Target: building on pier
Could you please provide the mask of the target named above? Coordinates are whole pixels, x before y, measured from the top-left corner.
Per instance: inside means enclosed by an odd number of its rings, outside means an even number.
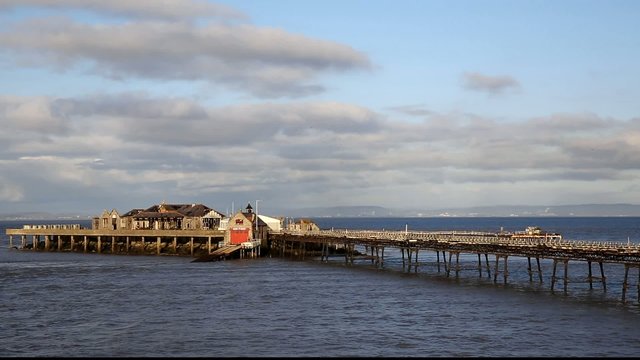
[[[163,202],[160,204],[154,205],[146,209],[133,209],[121,216],[115,209],[110,211],[106,210],[98,217],[93,218],[92,225],[92,229],[97,230],[196,230],[219,229],[221,221],[225,217],[222,213],[202,204],[168,204]]]

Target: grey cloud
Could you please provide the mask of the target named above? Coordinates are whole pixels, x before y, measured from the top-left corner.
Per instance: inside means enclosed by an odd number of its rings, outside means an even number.
[[[486,75],[475,72],[468,72],[463,74],[463,85],[466,89],[494,94],[499,94],[511,89],[515,89],[520,87],[519,82],[511,76],[503,75],[496,76]]]
[[[76,65],[87,61],[93,64],[93,72],[116,80],[131,77],[159,80],[203,80],[251,93],[256,96],[270,98],[285,96],[298,97],[323,91],[323,87],[313,82],[318,75],[330,71],[346,71],[370,68],[370,62],[366,55],[345,45],[288,33],[282,30],[244,25],[209,24],[200,26],[183,23],[149,22],[91,25],[77,23],[62,19],[40,19],[28,21],[0,32],[0,44],[7,55],[22,54],[38,54],[40,66],[50,65],[60,69],[73,69]]]
[[[34,195],[62,202],[55,194],[32,191],[31,187],[46,183],[56,192],[78,189],[75,193],[92,197],[91,188],[116,196],[124,187],[140,196],[160,196],[165,188],[177,196],[203,198],[239,194],[274,194],[278,191],[302,190],[300,195],[291,195],[301,200],[320,189],[335,189],[330,193],[339,200],[347,196],[347,188],[356,196],[365,196],[365,188],[388,189],[394,186],[407,191],[463,185],[467,188],[494,188],[500,184],[523,190],[526,184],[554,184],[559,187],[585,183],[599,184],[608,182],[629,183],[640,177],[640,129],[636,120],[625,121],[588,114],[558,114],[516,122],[506,122],[469,114],[433,114],[419,122],[408,122],[384,117],[365,108],[342,103],[320,102],[269,103],[233,106],[221,108],[207,107],[192,100],[179,98],[156,98],[141,93],[64,99],[32,98],[3,98],[5,114],[8,103],[36,103],[54,118],[63,119],[66,130],[43,138],[26,131],[16,132],[17,121],[0,129],[0,139],[5,140],[0,163],[4,183],[0,198],[14,202],[28,202]],[[38,169],[37,176],[21,181],[35,165]]]
[[[49,99],[41,97],[0,96],[0,117],[3,121],[3,125],[7,128],[17,132],[22,132],[37,133],[42,135],[57,134],[61,134],[68,131],[68,125],[65,119],[52,111],[50,104]]]
[[[409,115],[413,116],[422,117],[428,116],[434,113],[430,110],[426,109],[424,106],[420,105],[402,105],[404,106],[399,106],[390,108],[390,110]]]
[[[106,13],[120,16],[140,18],[157,18],[171,20],[206,18],[239,19],[245,19],[246,15],[232,8],[223,5],[201,0],[164,0],[160,2],[156,0],[111,0],[107,1],[99,0],[3,0],[0,4],[0,10],[24,7],[41,7],[65,11],[72,9],[88,10],[100,13]]]

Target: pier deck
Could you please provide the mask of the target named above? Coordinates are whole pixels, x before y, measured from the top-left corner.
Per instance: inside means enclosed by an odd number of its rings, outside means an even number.
[[[403,268],[418,270],[418,266],[425,265],[417,260],[419,252],[434,251],[437,257],[436,263],[439,273],[441,263],[447,276],[454,270],[457,275],[462,268],[459,263],[460,254],[477,255],[478,260],[476,268],[482,278],[483,270],[496,282],[500,273],[506,285],[509,274],[508,265],[508,257],[523,257],[528,259],[528,274],[531,281],[536,274],[541,284],[543,280],[540,259],[548,259],[554,261],[551,277],[552,292],[558,282],[563,281],[565,292],[569,282],[568,267],[569,261],[587,262],[588,268],[587,282],[592,289],[594,281],[602,283],[602,287],[606,292],[606,278],[603,264],[608,263],[620,264],[624,266],[624,278],[622,286],[622,299],[624,303],[629,285],[629,269],[638,268],[638,303],[640,303],[640,244],[603,241],[576,241],[566,240],[557,234],[530,234],[503,232],[446,231],[428,232],[357,230],[332,230],[301,232],[286,231],[270,235],[270,247],[284,256],[294,254],[303,258],[310,249],[315,256],[319,255],[321,261],[328,261],[331,250],[341,249],[346,264],[353,264],[355,259],[367,259],[380,268],[384,266],[384,248],[395,248],[401,251]],[[600,276],[594,276],[591,266],[593,261],[599,264]],[[564,267],[564,274],[560,276],[555,275],[559,264]],[[489,255],[495,256],[494,267],[489,263]],[[364,246],[364,254],[356,250],[356,246]],[[532,266],[531,259],[535,259],[537,267]]]
[[[27,249],[49,251],[74,251],[119,254],[142,254],[195,256],[204,253],[210,253],[217,248],[224,240],[225,232],[221,230],[102,230],[86,229],[69,225],[59,226],[43,226],[27,227],[20,229],[6,229],[6,233],[9,237],[9,246],[14,247],[14,236],[20,238],[20,249]]]

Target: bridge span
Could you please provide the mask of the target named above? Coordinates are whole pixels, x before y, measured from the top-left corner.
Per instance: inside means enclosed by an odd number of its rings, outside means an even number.
[[[557,283],[562,281],[566,292],[570,280],[568,270],[569,262],[586,262],[588,273],[586,279],[591,290],[594,282],[600,282],[605,292],[607,285],[604,264],[621,264],[624,268],[624,279],[622,285],[622,302],[626,301],[627,290],[630,286],[629,273],[632,268],[638,269],[638,303],[640,303],[640,244],[604,241],[586,241],[566,240],[559,234],[542,232],[537,228],[530,228],[522,232],[430,231],[391,231],[336,229],[307,232],[295,231],[285,231],[269,234],[269,243],[270,251],[285,256],[320,256],[320,261],[327,262],[330,257],[344,256],[345,264],[350,265],[356,260],[370,260],[376,267],[383,268],[385,264],[385,247],[400,250],[403,270],[417,272],[419,267],[427,265],[436,265],[438,273],[443,268],[447,278],[454,271],[456,278],[464,267],[460,265],[460,254],[477,255],[477,265],[472,266],[482,278],[483,270],[496,283],[500,273],[506,285],[509,277],[508,257],[527,258],[527,270],[530,281],[534,281],[534,275],[539,283],[543,283],[543,272],[540,262],[545,259],[553,262],[550,278],[550,287],[553,292]],[[419,261],[419,254],[428,251],[435,252],[435,263],[427,263]],[[593,275],[592,263],[599,264],[600,276]],[[564,274],[557,276],[558,265],[563,266]],[[537,266],[531,266],[534,259]],[[495,258],[490,262],[489,255]]]

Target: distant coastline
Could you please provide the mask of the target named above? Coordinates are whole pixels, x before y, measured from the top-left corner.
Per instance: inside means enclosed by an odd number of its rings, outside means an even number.
[[[378,206],[344,206],[289,209],[276,209],[267,211],[272,215],[300,218],[347,217],[376,217],[380,218],[397,217],[640,217],[640,205],[628,204],[583,204],[579,205],[539,206],[522,205],[504,206],[506,205],[460,208],[428,209],[395,209]],[[0,220],[8,221],[31,220],[89,220],[93,217],[99,215],[99,210],[94,214],[59,213],[39,212],[20,212],[0,214]]]

